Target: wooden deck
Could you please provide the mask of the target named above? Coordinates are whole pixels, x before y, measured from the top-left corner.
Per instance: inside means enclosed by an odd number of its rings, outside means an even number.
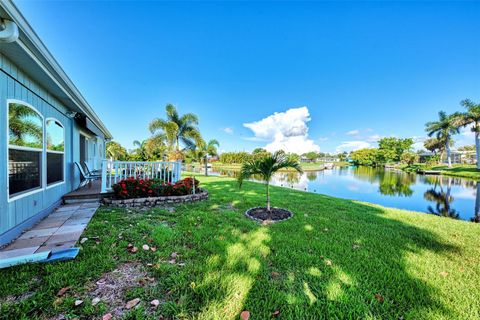
[[[107,193],[101,194],[101,180],[95,180],[83,187],[73,191],[64,195],[63,198],[64,203],[92,202],[99,202],[106,196],[108,196],[112,193]]]

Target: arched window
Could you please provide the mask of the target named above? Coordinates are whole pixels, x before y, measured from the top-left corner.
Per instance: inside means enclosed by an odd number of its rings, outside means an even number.
[[[63,125],[57,120],[52,118],[46,119],[46,151],[47,155],[46,157],[47,185],[50,185],[64,181],[64,172],[65,134]]]
[[[8,128],[9,132],[8,143],[8,153],[9,165],[8,169],[9,177],[8,191],[10,197],[29,192],[42,187],[42,169],[43,135],[43,117],[32,107],[24,103],[11,100],[8,104]]]

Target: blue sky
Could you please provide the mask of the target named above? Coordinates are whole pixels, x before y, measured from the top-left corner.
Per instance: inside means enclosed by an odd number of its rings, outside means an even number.
[[[50,50],[108,127],[117,140],[131,149],[133,140],[148,138],[147,126],[151,119],[163,116],[165,103],[174,103],[182,112],[194,112],[200,117],[200,128],[206,139],[217,138],[223,150],[250,150],[256,147],[318,148],[323,151],[349,150],[363,146],[375,146],[375,139],[385,136],[424,138],[424,122],[435,119],[440,109],[450,112],[459,110],[458,102],[466,97],[480,102],[480,18],[480,2],[406,2],[402,3],[384,2],[355,3],[319,2],[243,3],[115,2],[65,2],[19,1],[18,6]],[[457,145],[474,143],[469,132],[456,137]]]

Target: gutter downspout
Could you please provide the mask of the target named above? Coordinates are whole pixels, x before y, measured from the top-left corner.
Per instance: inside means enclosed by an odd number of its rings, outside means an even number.
[[[0,18],[0,43],[11,43],[17,41],[19,37],[19,32],[17,24],[13,21],[2,18]]]

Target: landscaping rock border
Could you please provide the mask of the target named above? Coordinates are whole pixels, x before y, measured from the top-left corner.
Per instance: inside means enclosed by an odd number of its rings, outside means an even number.
[[[163,206],[166,204],[179,204],[200,201],[207,200],[209,195],[207,190],[203,189],[197,189],[197,193],[183,196],[174,196],[152,197],[142,198],[122,199],[104,198],[103,200],[104,204],[111,206],[122,207],[127,207],[131,208],[136,207],[150,207]]]
[[[285,221],[290,219],[295,215],[291,211],[284,208],[272,207],[272,209],[280,209],[286,211],[290,213],[290,216],[284,219],[278,220],[265,220],[259,219],[250,215],[250,212],[253,210],[261,208],[265,208],[263,207],[254,207],[249,209],[245,212],[245,216],[246,216],[249,218],[262,224],[269,223],[273,223]]]

